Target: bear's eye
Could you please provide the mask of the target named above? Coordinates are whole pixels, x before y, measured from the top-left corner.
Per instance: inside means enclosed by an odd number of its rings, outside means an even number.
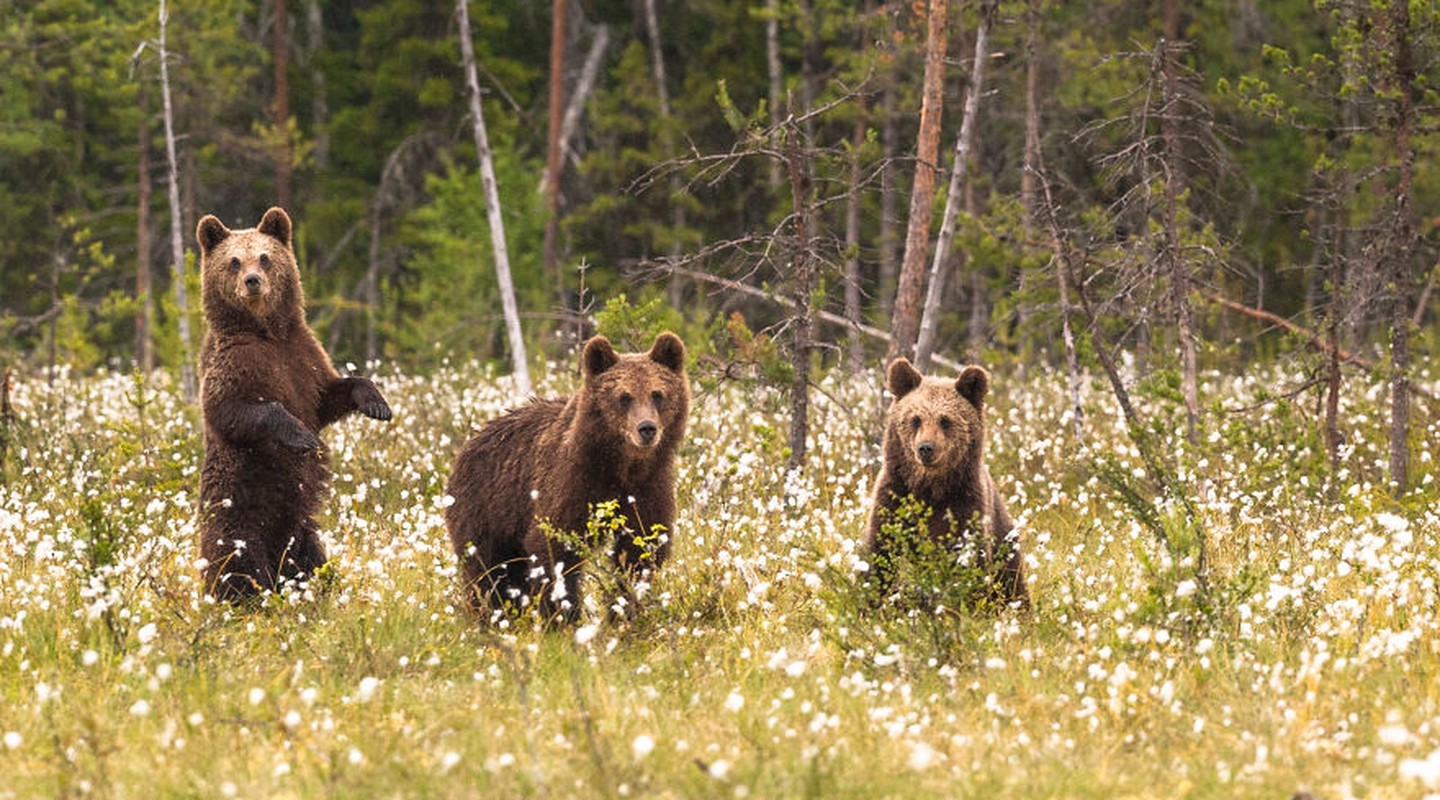
[[[268,269],[270,266],[270,258],[267,253],[262,253],[259,257],[259,263],[262,269]]]
[[[633,396],[628,392],[623,392],[618,398],[618,403],[621,409],[629,409],[633,401]]]
[[[229,263],[229,267],[230,271],[234,272],[238,272],[241,267],[241,261],[236,257],[232,257]]]
[[[953,427],[953,422],[949,417],[943,416],[939,420],[939,424],[941,429],[948,432]]]
[[[656,390],[651,392],[651,398],[652,404],[658,408],[662,403],[664,399],[664,394],[660,391]]]
[[[921,418],[918,415],[913,417],[910,421],[910,425],[912,429],[918,431],[922,424]]]

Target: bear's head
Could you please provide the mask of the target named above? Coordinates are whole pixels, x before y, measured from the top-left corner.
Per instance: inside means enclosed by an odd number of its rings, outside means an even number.
[[[954,381],[922,376],[905,357],[891,362],[887,375],[887,387],[894,399],[887,413],[887,458],[901,458],[908,463],[911,473],[918,476],[938,476],[955,473],[968,465],[979,463],[983,457],[984,439],[984,402],[989,386],[989,375],[982,367],[968,365]]]
[[[596,435],[617,443],[626,454],[638,459],[673,450],[684,436],[690,401],[689,388],[685,373],[685,345],[674,333],[666,332],[658,335],[648,353],[618,354],[605,336],[595,336],[587,342],[582,353],[583,396],[582,411],[599,425],[586,424]]]
[[[273,331],[303,320],[303,295],[292,245],[292,221],[283,208],[273,207],[264,214],[257,228],[231,231],[214,215],[207,215],[198,223],[196,236],[200,247],[203,306],[212,329],[256,328]]]

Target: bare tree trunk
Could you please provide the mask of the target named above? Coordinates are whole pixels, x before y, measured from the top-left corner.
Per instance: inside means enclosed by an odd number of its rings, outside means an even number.
[[[370,214],[370,235],[367,256],[367,267],[363,284],[364,300],[366,307],[366,327],[365,350],[367,364],[378,359],[378,319],[380,302],[379,289],[379,271],[382,213],[382,203],[380,199],[383,195],[389,170],[381,178],[381,184],[371,205]],[[399,149],[391,154],[391,164],[395,163]]]
[[[1414,237],[1411,210],[1415,158],[1411,142],[1414,114],[1412,92],[1416,79],[1411,37],[1411,23],[1408,3],[1396,2],[1390,8],[1393,33],[1395,114],[1394,151],[1399,160],[1394,217],[1390,229],[1397,244],[1387,259],[1390,300],[1390,374],[1391,413],[1389,437],[1389,467],[1392,489],[1398,496],[1408,489],[1409,372],[1411,367],[1410,340],[1410,308],[1413,285],[1410,266]]]
[[[811,249],[815,236],[812,196],[812,179],[808,157],[800,145],[801,134],[792,119],[785,124],[786,146],[786,163],[791,189],[796,235],[792,256],[793,282],[791,294],[795,314],[793,318],[794,372],[790,390],[789,469],[793,471],[803,469],[806,458],[808,427],[808,390],[810,374],[810,357],[813,346],[813,323],[810,301],[816,282],[816,269]]]
[[[312,86],[312,113],[313,139],[312,158],[315,167],[320,170],[327,169],[330,143],[328,128],[328,110],[324,72],[318,66],[316,59],[323,46],[324,25],[320,0],[307,0],[307,46]]]
[[[1161,45],[1163,108],[1161,130],[1164,152],[1164,188],[1163,213],[1164,247],[1161,257],[1170,280],[1171,301],[1175,309],[1182,364],[1182,394],[1186,409],[1187,438],[1192,445],[1198,443],[1198,370],[1195,329],[1190,297],[1193,286],[1193,275],[1183,254],[1179,218],[1179,211],[1184,185],[1178,106],[1181,102],[1177,63],[1179,51],[1180,6],[1178,0],[1165,0],[1163,25],[1165,40]]]
[[[567,45],[568,0],[552,0],[552,32],[550,52],[549,105],[544,201],[546,212],[542,258],[544,272],[550,279],[564,306],[564,280],[560,273],[558,260],[559,184],[562,168],[562,156],[560,144],[560,130],[564,108],[565,56]],[[466,41],[470,41],[468,26],[462,33]]]
[[[285,0],[274,0],[274,22],[272,52],[273,71],[275,84],[274,117],[276,140],[276,196],[278,205],[288,208],[291,202],[292,158],[290,150],[289,111],[287,10]]]
[[[859,252],[860,244],[860,185],[862,174],[860,154],[866,130],[863,100],[857,111],[852,131],[849,184],[846,202],[845,229],[844,296],[846,318],[855,325],[849,336],[848,360],[851,370],[858,372],[864,368],[864,346],[858,327],[861,320],[861,276]]]
[[[845,315],[854,325],[849,334],[848,361],[851,371],[860,372],[864,367],[864,341],[859,329],[862,318],[862,280],[860,264],[861,204],[861,187],[862,175],[861,152],[864,145],[870,106],[864,97],[858,97],[851,141],[849,186],[846,201],[845,226],[845,284],[844,291]],[[863,50],[869,37],[869,26],[868,22],[858,30],[858,47]],[[874,10],[874,0],[866,0],[862,12],[868,21]]]
[[[166,43],[168,16],[165,0],[159,0],[159,22],[160,32],[158,44],[168,168],[168,183],[171,220],[172,276],[177,306],[179,334],[182,348],[181,381],[183,396],[187,403],[194,403],[197,394],[193,360],[194,356],[190,326],[188,294],[186,284],[184,248],[182,234],[178,168],[168,67],[168,54]]]
[[[768,97],[771,126],[776,127],[780,124],[782,109],[782,86],[783,78],[780,49],[779,32],[779,19],[780,15],[779,0],[766,0],[765,12],[766,26],[766,53],[768,84]],[[778,196],[782,179],[781,175],[782,165],[772,158],[769,162],[768,178],[772,192]]]
[[[1024,216],[1024,227],[1027,232],[1035,226],[1037,197],[1037,173],[1040,151],[1039,118],[1037,89],[1038,73],[1037,41],[1040,24],[1040,0],[1028,0],[1026,11],[1027,27],[1025,49],[1026,74],[1025,79],[1025,129],[1022,173],[1021,178],[1021,199]]]
[[[652,72],[656,86],[657,98],[662,124],[661,144],[666,156],[671,157],[674,153],[674,140],[670,129],[671,109],[658,18],[654,0],[644,0],[647,34],[650,41]],[[669,250],[670,257],[679,256],[682,250],[680,236],[686,223],[685,205],[677,200],[671,203],[673,235]],[[669,287],[671,305],[676,308],[682,307],[684,292],[684,282],[677,276],[672,276]],[[676,198],[681,189],[679,172],[672,172],[669,178],[669,190],[671,198]]]
[[[136,313],[135,349],[137,366],[146,377],[154,370],[154,353],[152,337],[153,311],[150,224],[151,186],[150,142],[145,105],[145,95],[142,86],[139,92],[138,102],[140,106],[138,129],[138,185],[136,238],[137,254],[136,295],[140,306]]]
[[[567,103],[560,130],[560,148],[563,160],[570,160],[573,164],[577,160],[570,143],[578,126],[580,117],[591,93],[605,52],[608,46],[610,33],[608,24],[596,24],[594,35],[575,87]],[[542,192],[548,177],[548,169],[542,177],[541,186]]]
[[[963,114],[961,131],[957,138],[949,186],[938,239],[931,263],[928,283],[915,351],[917,369],[927,371],[934,348],[938,314],[947,273],[945,269],[953,243],[962,190],[966,186],[969,155],[973,146],[979,102],[983,90],[984,66],[988,56],[988,35],[997,5],[997,0],[986,0],[981,7],[969,84]]]
[[[893,309],[891,327],[892,336],[886,357],[887,363],[898,357],[913,355],[919,326],[921,295],[928,252],[930,223],[933,212],[933,195],[938,155],[941,114],[943,103],[943,79],[948,13],[946,0],[929,0],[922,104],[918,134],[916,165],[912,188],[906,242]]]
[[[511,273],[491,149],[484,121],[467,5],[468,0],[457,0],[456,4],[460,32],[462,56],[470,115],[472,123],[496,265],[497,279],[518,390],[523,397],[533,392]]]
[[[896,93],[894,72],[892,68],[885,71],[883,80],[881,134],[882,159],[879,230],[878,235],[878,273],[876,286],[879,302],[878,315],[884,320],[892,317],[898,270],[898,253],[899,229],[897,213],[898,183],[897,155],[899,138],[896,111]]]
[[[1056,270],[1062,326],[1062,336],[1066,360],[1068,387],[1071,399],[1074,433],[1078,442],[1082,435],[1084,414],[1081,398],[1081,384],[1076,343],[1071,318],[1070,282],[1072,270],[1069,258],[1056,216],[1055,206],[1048,181],[1044,176],[1041,155],[1037,148],[1035,154],[1034,171],[1045,197],[1045,209],[1053,261]]]

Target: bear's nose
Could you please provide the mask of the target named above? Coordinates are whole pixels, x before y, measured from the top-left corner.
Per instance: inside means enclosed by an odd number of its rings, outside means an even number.
[[[248,292],[255,293],[259,291],[261,286],[261,280],[259,274],[248,274],[244,279],[244,284]]]
[[[917,446],[917,452],[922,463],[929,465],[934,460],[935,448],[934,442],[924,441]]]
[[[637,428],[637,432],[644,444],[651,444],[654,440],[658,432],[658,427],[655,422],[647,420],[639,424]]]

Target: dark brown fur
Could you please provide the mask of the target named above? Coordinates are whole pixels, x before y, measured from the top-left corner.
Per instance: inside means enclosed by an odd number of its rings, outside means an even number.
[[[340,376],[305,321],[303,294],[292,245],[292,223],[282,208],[270,208],[255,229],[229,231],[215,216],[205,216],[196,227],[201,256],[203,306],[208,327],[201,354],[201,402],[204,421],[205,452],[201,472],[201,554],[206,560],[203,576],[206,591],[223,600],[234,600],[277,588],[279,581],[311,577],[327,558],[313,518],[328,487],[330,474],[325,449],[317,434],[326,426],[356,410],[375,419],[390,420],[392,411],[369,379]]]
[[[878,479],[866,536],[866,550],[883,566],[876,579],[883,591],[889,588],[883,568],[895,545],[881,530],[908,495],[930,508],[927,534],[935,541],[949,544],[978,538],[985,566],[992,569],[997,553],[1004,557],[995,579],[998,600],[1029,604],[1018,543],[1011,536],[1014,526],[984,462],[985,434],[985,400],[989,387],[989,373],[977,366],[966,367],[955,381],[921,376],[905,358],[892,362],[887,373],[887,386],[894,399],[886,415],[881,472]]]
[[[615,564],[636,579],[666,561],[675,517],[675,457],[686,428],[690,396],[684,369],[685,345],[672,333],[659,335],[648,353],[618,355],[603,336],[587,341],[582,357],[582,386],[568,399],[533,400],[487,424],[458,454],[446,491],[455,499],[445,515],[453,547],[460,560],[466,593],[476,607],[525,606],[524,597],[537,598],[547,618],[560,611],[572,619],[579,610],[579,556],[543,528],[582,535],[595,504],[618,500],[627,532],[616,537]],[[564,598],[554,602],[556,565],[562,565]],[[636,538],[656,543],[647,549],[635,543]]]

